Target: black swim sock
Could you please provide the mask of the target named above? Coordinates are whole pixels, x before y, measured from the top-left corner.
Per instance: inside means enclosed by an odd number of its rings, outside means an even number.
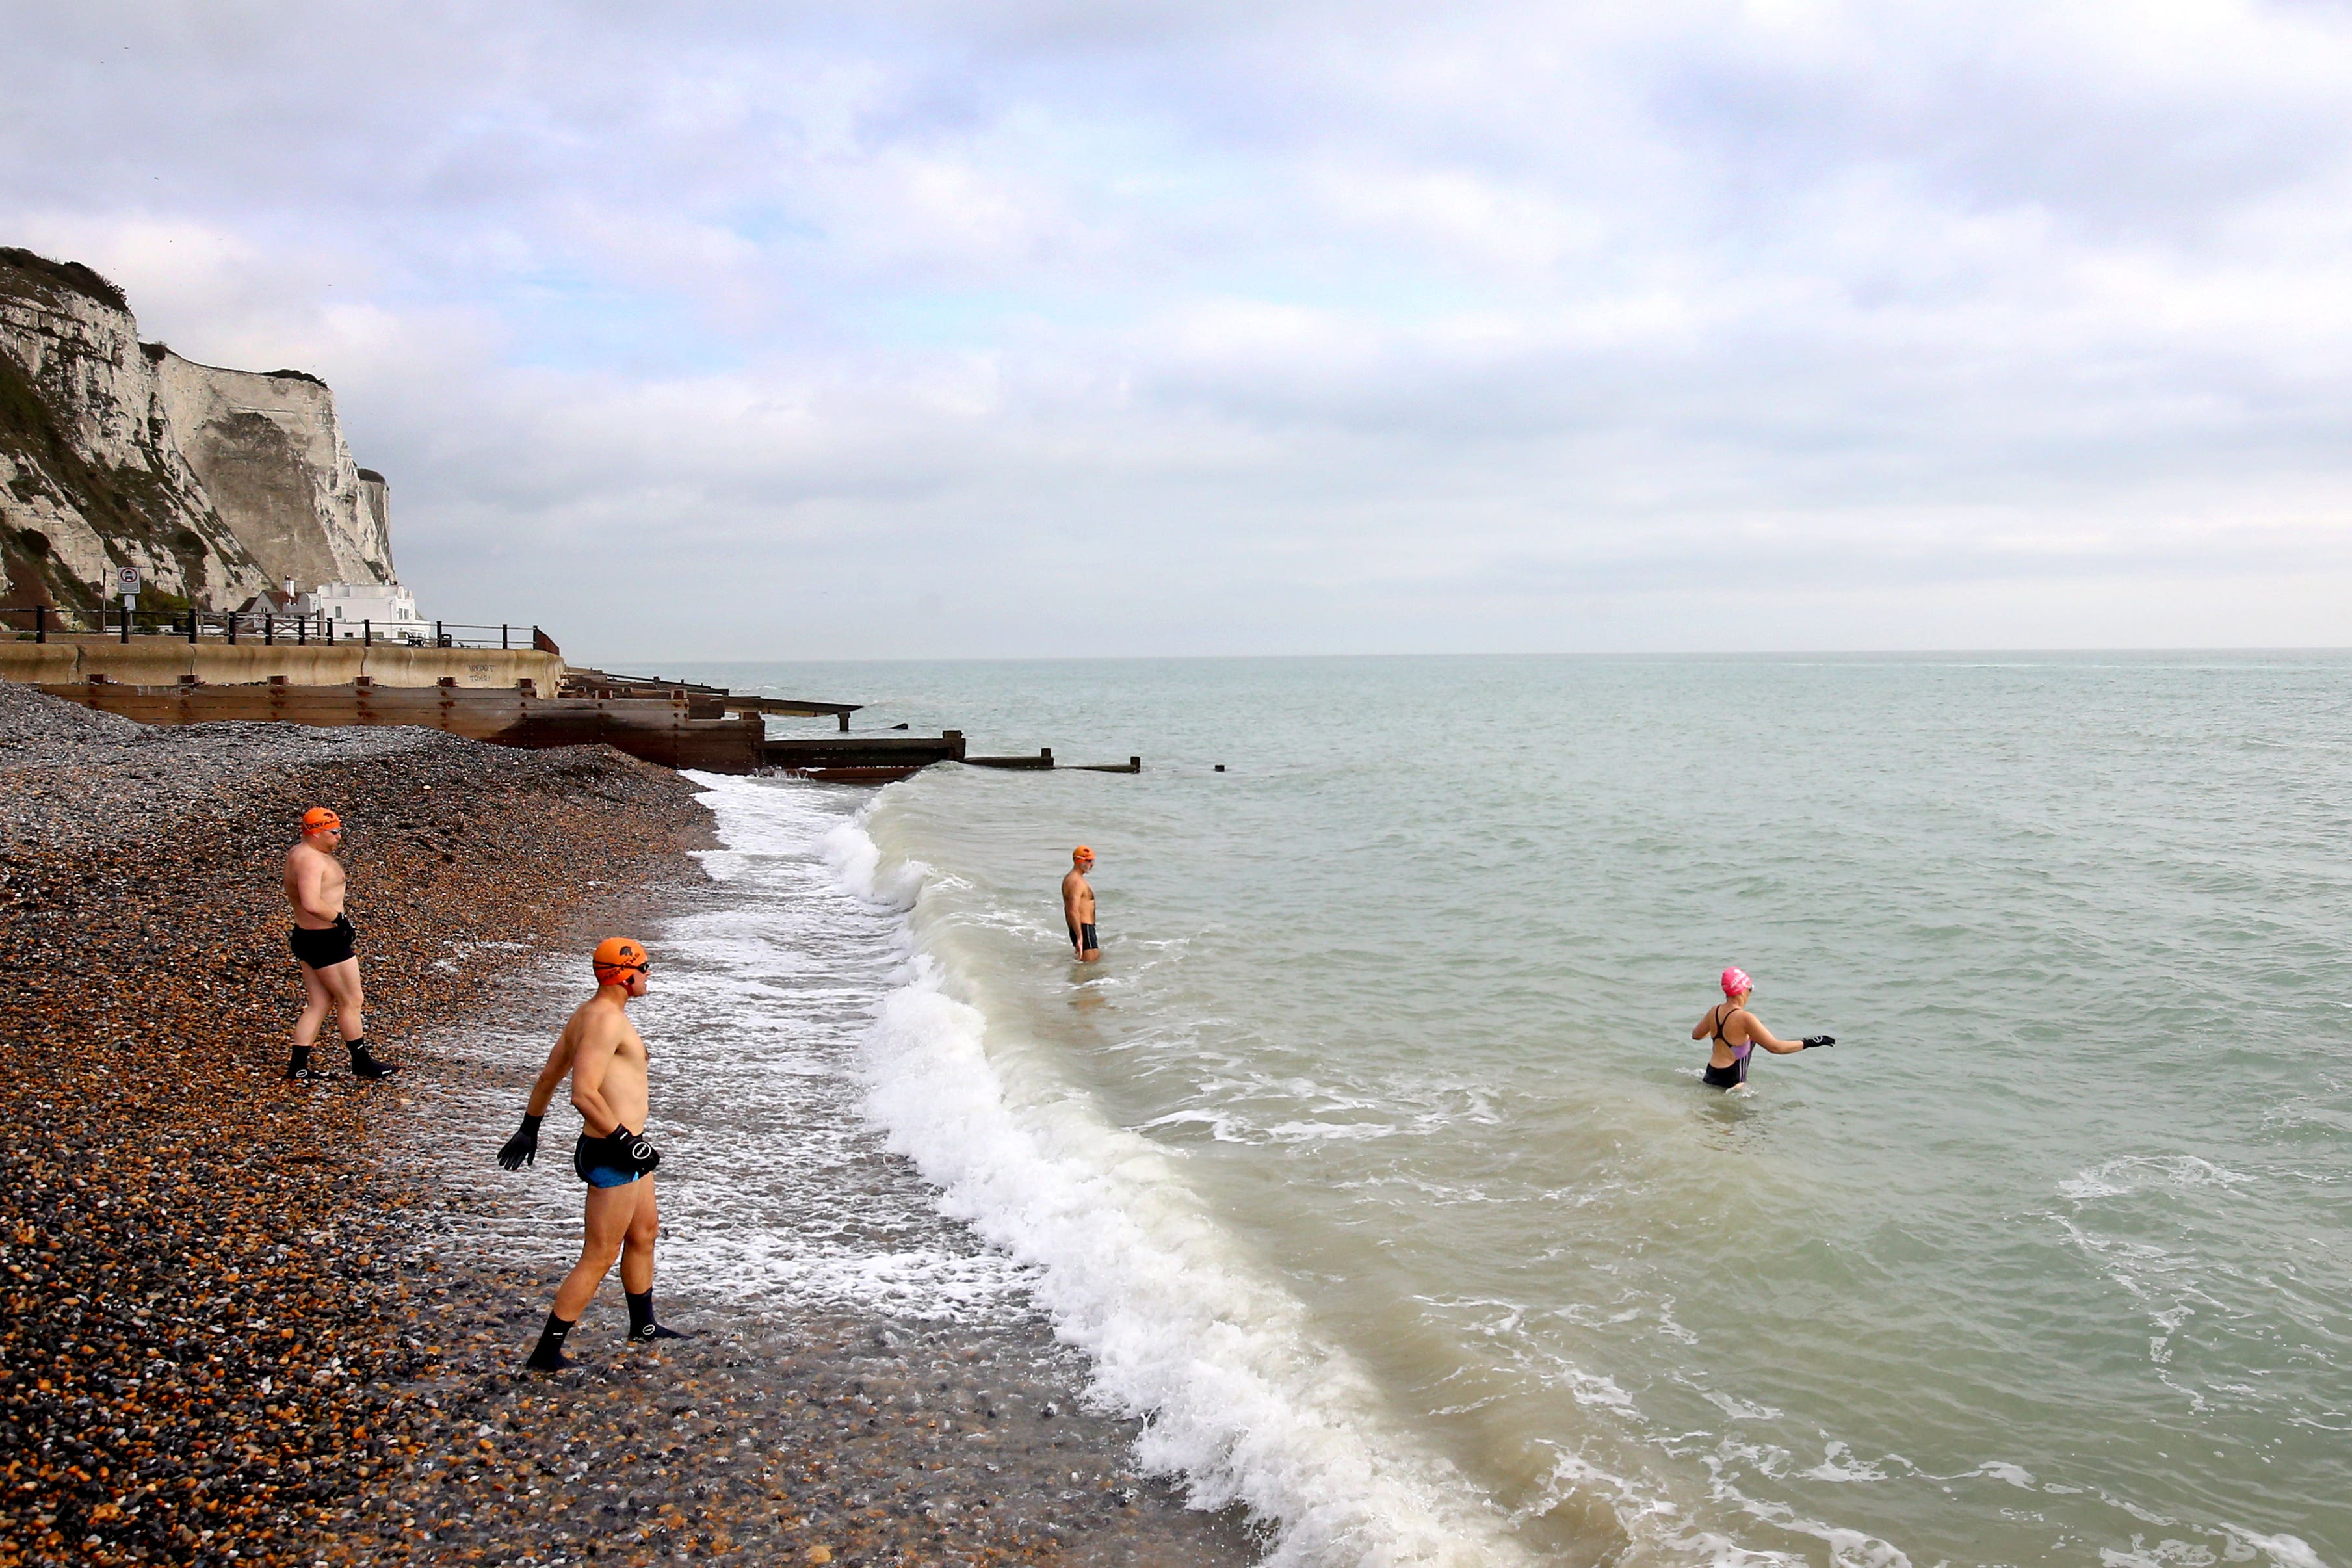
[[[380,1063],[370,1053],[364,1037],[346,1042],[354,1075],[363,1079],[375,1079],[387,1077],[399,1070],[398,1066]]]
[[[562,1353],[564,1340],[576,1322],[562,1320],[551,1310],[537,1345],[525,1364],[531,1370],[561,1371],[573,1364]]]
[[[292,1048],[290,1061],[285,1076],[288,1080],[306,1080],[322,1076],[310,1065],[311,1047],[299,1047]]]
[[[645,1341],[689,1338],[695,1336],[662,1326],[655,1321],[652,1290],[644,1293],[625,1293],[630,1320],[629,1338],[633,1341]]]

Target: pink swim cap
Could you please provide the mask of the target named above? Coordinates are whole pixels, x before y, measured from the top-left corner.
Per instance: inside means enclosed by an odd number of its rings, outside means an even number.
[[[1727,997],[1748,994],[1753,990],[1751,979],[1741,970],[1734,966],[1727,968],[1722,973],[1721,980],[1722,989]]]

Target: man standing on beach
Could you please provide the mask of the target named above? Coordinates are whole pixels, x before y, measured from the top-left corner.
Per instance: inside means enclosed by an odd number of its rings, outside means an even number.
[[[587,1185],[583,1244],[579,1262],[562,1284],[528,1367],[556,1372],[572,1364],[562,1352],[565,1339],[618,1258],[634,1342],[686,1337],[656,1322],[653,1306],[654,1252],[658,1228],[654,1172],[661,1157],[644,1134],[650,1104],[646,1047],[625,1012],[629,1002],[646,994],[650,966],[645,948],[632,939],[611,938],[599,944],[591,960],[599,989],[571,1017],[535,1081],[519,1132],[501,1149],[498,1160],[509,1171],[535,1161],[538,1130],[557,1087],[570,1075],[572,1104],[581,1111],[584,1127],[575,1148],[574,1171]]]
[[[1095,856],[1090,847],[1081,845],[1073,850],[1073,867],[1062,880],[1062,895],[1069,934],[1078,963],[1098,962],[1100,954],[1096,924],[1096,898],[1086,874],[1094,867]]]
[[[344,910],[346,871],[336,858],[344,838],[337,812],[316,805],[303,813],[301,838],[287,856],[283,887],[295,916],[289,943],[304,983],[307,1002],[296,1023],[288,1079],[309,1079],[323,1076],[311,1068],[310,1058],[320,1026],[331,1005],[356,1077],[367,1079],[382,1079],[399,1069],[373,1059],[364,1038],[362,991],[359,965],[354,954],[355,931]]]

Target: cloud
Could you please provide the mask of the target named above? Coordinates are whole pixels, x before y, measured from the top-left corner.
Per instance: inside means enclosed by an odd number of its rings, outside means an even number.
[[[535,618],[602,657],[1963,645],[2344,641],[2352,358],[2352,166],[2341,100],[2352,21],[2332,5],[1663,3],[1637,7],[1153,5],[276,7],[12,7],[19,90],[0,105],[0,226],[13,241],[91,261],[129,287],[145,329],[200,360],[317,370],[338,388],[356,452],[393,477],[399,559],[427,605],[453,618]],[[1724,614],[1742,584],[1782,613]]]

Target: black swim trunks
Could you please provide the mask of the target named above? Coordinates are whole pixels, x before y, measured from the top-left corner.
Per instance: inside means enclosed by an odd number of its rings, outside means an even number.
[[[651,1163],[633,1157],[631,1143],[642,1142],[642,1135],[635,1134],[625,1137],[616,1130],[614,1134],[599,1138],[583,1132],[577,1139],[573,1163],[576,1175],[592,1187],[608,1188],[628,1184],[650,1173],[660,1159],[646,1145]]]
[[[1099,951],[1096,924],[1087,923],[1082,926],[1070,928],[1070,936],[1075,951],[1082,954],[1087,951]]]
[[[293,955],[300,963],[313,969],[322,969],[350,960],[353,955],[356,931],[347,916],[339,916],[334,925],[321,930],[296,927],[290,931],[289,945]]]

